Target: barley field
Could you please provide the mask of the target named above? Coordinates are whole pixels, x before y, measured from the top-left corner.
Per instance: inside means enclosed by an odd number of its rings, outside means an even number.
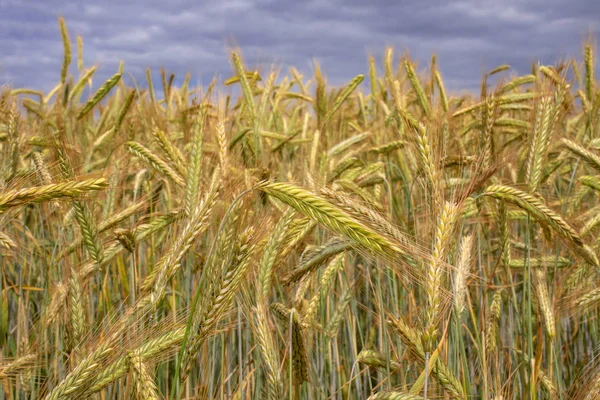
[[[594,77],[595,47],[584,43],[582,57],[552,66],[534,64],[528,75],[514,75],[507,64],[484,73],[479,94],[452,96],[444,88],[442,59],[421,65],[389,48],[382,59],[366,58],[365,71],[342,87],[331,87],[317,63],[310,77],[295,70],[256,70],[243,62],[241,50],[230,51],[231,77],[202,89],[189,87],[190,75],[179,88],[168,71],[161,70],[161,88],[152,87],[152,70],[138,86],[126,85],[127,69],[123,63],[110,79],[89,89],[96,69],[83,64],[83,39],[71,40],[64,20],[59,20],[65,54],[57,85],[48,93],[5,85],[0,91],[0,398],[7,399],[464,399],[600,399],[600,260],[600,88]]]

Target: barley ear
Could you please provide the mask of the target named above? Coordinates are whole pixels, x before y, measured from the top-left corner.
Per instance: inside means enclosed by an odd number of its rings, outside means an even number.
[[[61,71],[61,83],[65,84],[68,72],[68,68],[71,63],[72,59],[71,49],[71,45],[65,21],[63,17],[59,17],[59,24],[62,41],[64,50],[64,54],[62,66]]]

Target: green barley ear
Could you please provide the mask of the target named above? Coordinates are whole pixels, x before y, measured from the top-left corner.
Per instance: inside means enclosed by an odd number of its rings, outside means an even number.
[[[101,265],[104,259],[103,247],[99,239],[97,227],[92,214],[88,207],[77,201],[73,201],[73,207],[74,213],[81,230],[81,234],[83,238],[83,242],[86,247],[91,258],[99,265]]]
[[[188,165],[186,186],[185,187],[185,211],[189,218],[191,217],[193,209],[198,197],[202,162],[203,142],[205,118],[205,115],[202,108],[201,108],[194,122],[192,142],[192,147],[190,152]]]
[[[570,68],[573,72],[574,77],[576,82],[579,87],[582,87],[583,85],[580,68],[576,59],[572,59],[569,63]]]
[[[484,167],[489,168],[495,161],[496,152],[495,149],[494,130],[494,126],[497,116],[497,102],[495,96],[488,96],[485,100],[485,104],[482,111],[481,138],[483,157]]]
[[[61,71],[61,83],[65,85],[68,72],[69,65],[71,64],[72,58],[71,49],[71,45],[64,17],[59,17],[59,24],[62,41],[64,50],[64,54],[62,66]]]
[[[7,177],[0,181],[3,184],[12,180],[16,176],[20,160],[20,139],[21,131],[20,127],[21,123],[20,116],[16,104],[12,104],[8,107],[6,129],[8,146],[2,146],[7,148],[8,154],[4,161],[5,165],[8,169]]]
[[[110,78],[98,89],[94,95],[85,105],[82,110],[78,113],[77,118],[79,120],[81,119],[91,111],[110,91],[119,81],[121,77],[122,73],[117,73]]]
[[[299,212],[339,234],[376,253],[385,254],[389,251],[401,254],[405,252],[391,241],[370,228],[366,226],[312,192],[286,183],[276,183],[266,182],[259,185],[257,188],[287,204],[295,209]]]
[[[583,258],[592,265],[599,265],[597,256],[586,247],[578,233],[561,217],[545,205],[541,199],[532,195],[511,187],[500,185],[491,185],[486,189],[482,195],[491,197],[512,203],[526,211],[530,212],[533,217],[539,222],[549,227],[553,230]]]
[[[585,48],[585,54],[584,58],[585,64],[585,74],[586,96],[588,101],[593,101],[594,97],[594,73],[595,63],[594,54],[591,45],[587,44]]]
[[[190,337],[185,346],[181,364],[183,368],[181,376],[184,381],[192,369],[194,358],[209,334],[215,327],[225,313],[229,311],[234,298],[238,291],[249,268],[252,255],[257,247],[251,242],[254,232],[252,226],[242,234],[233,258],[228,265],[223,265],[223,269],[217,279],[208,287],[210,291],[202,300],[199,307],[195,309],[190,317],[191,321],[188,325]],[[197,290],[193,301],[196,302],[201,291]]]
[[[135,351],[129,354],[129,363],[133,378],[134,388],[137,398],[149,400],[158,400],[160,396],[152,375],[142,356],[139,351]]]
[[[519,77],[515,78],[504,85],[498,90],[498,94],[500,95],[508,93],[521,86],[534,83],[536,80],[536,75],[526,75]]]
[[[581,101],[581,108],[583,113],[585,114],[589,114],[592,108],[592,104],[591,103],[587,98],[585,94],[582,90],[578,90],[577,92]]]
[[[344,259],[345,253],[340,253],[333,258],[325,269],[321,278],[319,288],[311,299],[304,315],[305,322],[309,324],[314,321],[314,317],[318,312],[322,298],[326,297],[335,276],[344,266]]]
[[[151,73],[151,72],[150,68],[146,68],[145,72],[146,76],[146,80],[148,85],[148,89],[150,96],[151,102],[153,105],[156,104],[156,100]]]
[[[390,316],[388,322],[392,329],[399,335],[401,340],[407,347],[410,354],[422,364],[425,364],[426,358],[426,353],[423,345],[422,336],[420,332],[410,327],[401,316],[396,317]],[[460,382],[454,375],[452,371],[438,358],[435,367],[432,371],[436,379],[453,398],[466,400],[465,390]]]
[[[185,185],[185,181],[183,177],[165,161],[149,150],[149,149],[137,142],[130,141],[125,143],[126,149],[134,155],[147,163],[157,172],[169,178],[179,186],[184,187]]]
[[[81,93],[87,83],[89,82],[96,71],[97,67],[93,66],[83,74],[75,84],[72,89],[69,95],[69,99],[72,101],[77,98]]]
[[[427,270],[427,297],[428,301],[427,316],[427,327],[426,340],[430,350],[435,348],[434,342],[437,337],[437,324],[441,309],[443,281],[444,271],[442,266],[445,261],[446,256],[450,243],[457,215],[456,216],[457,206],[446,201],[440,215],[436,231],[432,259]]]
[[[302,217],[296,219],[291,222],[284,242],[282,245],[280,260],[285,260],[286,258],[303,239],[315,228],[316,224],[314,221],[306,217],[302,216]]]
[[[185,77],[180,89],[180,95],[182,104],[187,105],[188,103],[188,95],[189,85],[191,77],[191,76],[190,72],[186,73]]]
[[[545,324],[546,331],[551,342],[554,341],[556,335],[555,320],[555,316],[549,291],[546,280],[546,270],[538,267],[533,273],[533,281],[535,286],[539,307],[542,312],[542,316]]]
[[[371,228],[385,234],[389,237],[394,239],[399,243],[406,248],[410,248],[412,241],[407,235],[370,207],[355,200],[336,191],[325,188],[321,188],[318,193],[324,197],[334,205],[338,207]],[[413,257],[407,253],[403,253],[402,256],[409,265],[416,267],[417,264]]]
[[[437,55],[434,53],[431,58],[430,65],[430,79],[426,87],[426,90],[427,98],[430,104],[433,102],[433,98],[435,93],[435,77],[437,69]]]
[[[27,204],[44,202],[49,200],[66,197],[73,198],[80,196],[88,192],[102,190],[108,185],[105,178],[100,178],[81,181],[71,181],[55,184],[51,184],[23,189],[9,190],[0,192],[0,214],[13,207],[21,206]]]
[[[381,391],[383,392],[378,392],[370,396],[367,400],[424,400],[423,396],[414,395],[409,393],[394,391]]]
[[[209,226],[208,222],[217,201],[221,187],[221,177],[220,172],[217,168],[213,175],[213,179],[210,187],[205,197],[201,201],[196,204],[196,209],[188,220],[183,230],[171,247],[169,251],[162,257],[153,271],[146,279],[142,286],[143,291],[150,294],[146,295],[150,300],[151,306],[156,306],[160,300],[164,297],[168,282],[169,282],[180,267],[180,261],[197,239]]]
[[[582,176],[579,178],[579,182],[584,185],[597,191],[600,191],[600,179],[599,177],[586,175],[587,176]]]
[[[435,82],[437,86],[439,91],[440,101],[442,108],[444,112],[448,112],[449,110],[449,106],[448,99],[446,94],[445,87],[440,73],[436,68],[435,73]]]
[[[82,393],[86,388],[87,384],[98,371],[98,367],[115,349],[109,345],[109,343],[105,341],[91,353],[80,361],[74,369],[68,374],[49,392],[45,398],[47,400],[65,400],[73,398],[81,397]]]
[[[377,100],[377,74],[375,60],[371,55],[368,59],[369,67],[369,75],[371,94],[371,100],[373,111],[374,113]]]
[[[86,395],[88,396],[93,393],[98,392],[127,374],[132,368],[131,362],[132,358],[144,364],[152,362],[154,357],[168,351],[172,351],[174,347],[180,344],[184,335],[185,327],[177,327],[170,331],[155,338],[148,340],[128,353],[120,356],[113,362],[89,379],[89,384]],[[147,384],[151,382],[147,381]]]
[[[115,123],[113,127],[113,134],[119,131],[120,128],[135,99],[137,94],[135,90],[131,90],[125,99],[123,103],[115,120]]]
[[[406,72],[412,87],[417,97],[418,102],[426,119],[431,115],[430,106],[424,91],[421,85],[413,67],[409,60],[406,60],[405,63]]]
[[[528,264],[531,269],[562,268],[567,268],[573,264],[571,260],[567,258],[563,257],[551,256],[546,256],[538,258],[529,258],[527,261]],[[524,269],[526,265],[524,258],[518,258],[510,261],[509,266],[514,269]]]
[[[560,77],[554,68],[545,66],[540,66],[539,70],[548,78],[553,81],[553,83],[557,85],[561,84],[561,80],[562,81]]]
[[[491,76],[507,70],[510,69],[510,65],[506,64],[502,65],[501,65],[493,69],[486,75]]]
[[[121,162],[119,159],[109,171],[110,176],[109,181],[109,185],[107,189],[106,197],[104,203],[102,214],[102,221],[106,221],[106,220],[113,212],[115,205],[116,201],[115,197],[117,192],[117,186],[119,182],[119,177],[121,173]]]
[[[276,79],[278,75],[277,71],[272,71],[269,75],[262,89],[262,93],[258,104],[256,116],[257,116],[257,122],[260,126],[260,124],[267,116],[267,107],[269,103],[270,97],[273,93]]]
[[[490,312],[487,319],[486,324],[485,334],[486,338],[487,349],[486,349],[489,354],[495,354],[497,349],[498,331],[498,327],[501,315],[502,296],[503,290],[498,290],[494,293],[490,307]]]
[[[238,76],[242,91],[244,100],[245,110],[248,115],[251,129],[254,134],[254,139],[252,142],[248,142],[254,155],[257,160],[262,160],[263,152],[263,142],[260,133],[260,122],[257,107],[255,103],[254,94],[239,54],[233,51],[232,56],[232,62]]]
[[[294,213],[288,211],[275,227],[271,236],[265,247],[259,266],[258,277],[258,281],[256,287],[256,313],[253,319],[262,362],[267,376],[267,390],[269,399],[279,399],[283,390],[279,368],[279,359],[275,345],[275,340],[271,331],[267,328],[269,323],[268,304],[268,299],[271,288],[271,283],[274,263],[287,232],[288,227],[292,220]]]
[[[295,213],[292,211],[288,211],[281,219],[274,229],[270,239],[265,248],[259,266],[257,297],[257,304],[266,304],[271,288],[273,269],[274,263],[287,232],[288,227],[292,220]]]
[[[264,304],[258,306],[252,310],[253,314],[251,318],[251,321],[258,348],[260,352],[261,361],[266,377],[267,384],[266,395],[267,400],[278,400],[282,398],[283,394],[283,381],[281,375],[279,355],[275,342],[275,339],[269,323],[270,322],[268,310]]]
[[[537,110],[529,152],[526,174],[526,179],[529,184],[529,191],[535,194],[541,178],[543,160],[547,146],[550,137],[546,133],[548,126],[551,106],[548,98],[541,98],[538,104]]]
[[[168,102],[169,96],[169,90],[167,82],[166,73],[166,71],[164,67],[162,67],[160,71],[161,73],[161,78],[163,89],[163,94],[165,102]]]
[[[357,362],[367,365],[370,367],[377,368],[384,370],[387,368],[388,358],[381,353],[377,351],[373,350],[362,350],[356,357]],[[389,360],[389,366],[391,371],[397,372],[401,372],[403,369],[402,363],[398,361],[394,360]]]
[[[513,106],[525,101],[533,99],[540,97],[540,94],[536,92],[528,92],[524,93],[518,93],[506,94],[502,96],[496,98],[496,105],[500,107],[509,105]],[[482,101],[473,105],[468,106],[464,108],[460,109],[452,114],[452,117],[456,117],[478,110],[486,105],[486,101]]]
[[[387,85],[392,86],[393,82],[394,82],[393,63],[393,48],[390,47],[386,49],[384,61],[384,69],[385,77]]]
[[[228,170],[228,165],[229,159],[227,141],[227,135],[226,131],[225,124],[221,117],[217,123],[216,129],[216,133],[219,150],[219,161],[220,167],[224,174],[227,174]]]
[[[459,316],[465,309],[465,301],[467,289],[467,281],[471,266],[471,256],[474,236],[471,234],[462,238],[460,246],[460,250],[458,263],[454,281],[454,288],[455,304],[456,310]]]
[[[2,313],[0,319],[0,344],[5,345],[6,341],[7,334],[9,330],[9,307],[8,290],[4,289],[0,291],[0,310]],[[1,239],[3,240],[3,247],[6,243],[7,238],[4,234]]]
[[[187,176],[187,168],[185,167],[185,163],[184,158],[180,151],[172,142],[167,136],[168,135],[153,122],[151,130],[153,136],[162,150],[166,157],[170,165],[177,171],[179,175],[186,179]]]
[[[351,244],[335,239],[322,246],[318,246],[306,255],[304,253],[300,261],[300,265],[291,271],[283,280],[284,284],[289,285],[305,279],[323,264],[333,257],[352,248]]]
[[[371,136],[371,132],[365,132],[352,136],[349,138],[340,142],[334,146],[329,149],[327,153],[327,158],[330,159],[340,154],[344,153],[351,147],[365,140]]]
[[[418,127],[413,128],[417,138],[417,149],[419,158],[426,177],[426,185],[431,203],[431,207],[435,209],[439,208],[440,204],[441,193],[439,191],[438,177],[439,175],[437,166],[435,162],[429,132],[422,123],[418,123]]]
[[[561,143],[570,151],[574,154],[582,158],[589,165],[596,170],[600,172],[600,157],[596,153],[592,151],[587,149],[573,141],[566,138],[562,138]]]
[[[0,232],[0,255],[7,257],[11,256],[17,248],[17,243],[9,236],[1,231]]]
[[[70,330],[71,347],[73,350],[73,359],[74,363],[80,362],[81,354],[81,350],[79,347],[85,333],[86,323],[84,313],[83,301],[79,277],[76,271],[72,270],[69,280],[69,313],[71,325]]]
[[[35,366],[37,355],[35,354],[30,354],[15,359],[6,363],[0,366],[0,381],[8,383],[8,380],[16,377],[23,371],[31,368]]]
[[[345,87],[344,87],[340,93],[336,98],[332,106],[330,107],[320,123],[324,126],[330,121],[334,113],[340,108],[343,103],[352,93],[364,80],[364,75],[358,75]]]
[[[84,203],[74,200],[73,203],[73,211],[79,225],[84,244],[91,258],[98,268],[102,265],[104,258],[103,248],[98,235],[96,224],[89,209]],[[64,136],[66,132],[63,126],[54,133],[53,138],[55,148],[54,148],[62,175],[66,178],[72,179],[74,172],[64,146],[65,143]],[[81,190],[77,183],[70,182],[66,183],[53,185],[50,191],[46,185],[44,192],[46,195],[51,192],[59,192],[64,191],[65,187],[61,185],[67,185],[66,192],[79,189]],[[102,180],[101,184],[105,187],[106,181]],[[64,193],[60,197],[62,197]]]
[[[497,223],[501,248],[501,258],[502,264],[506,267],[511,265],[511,251],[510,234],[508,226],[508,215],[506,203],[503,201],[497,201]]]
[[[337,336],[340,326],[346,314],[346,310],[348,306],[352,300],[353,292],[353,286],[348,286],[350,287],[346,288],[340,297],[338,305],[335,311],[331,317],[325,329],[325,334],[331,338],[333,338]]]
[[[256,116],[254,97],[253,93],[247,78],[240,56],[235,52],[233,52],[232,57],[233,64],[239,79],[243,94],[247,112],[250,118],[251,124],[255,124],[254,123]]]
[[[544,98],[540,99],[538,114],[534,128],[534,134],[530,148],[530,153],[527,174],[530,191],[535,192],[540,183],[542,172],[542,164],[545,159],[548,147],[552,137],[553,132],[562,110],[566,91],[567,91],[569,86],[560,82],[553,99]]]
[[[30,95],[37,96],[39,100],[38,101],[39,104],[43,104],[44,94],[43,92],[31,89],[24,88],[20,88],[18,89],[14,89],[10,91],[10,96],[15,96],[15,97],[22,94],[23,95]]]
[[[77,34],[77,64],[78,72],[81,72],[83,69],[83,40],[81,36]]]
[[[317,123],[319,127],[323,125],[323,121],[327,110],[325,87],[325,81],[323,77],[319,63],[315,61],[315,70],[316,88],[315,103],[314,107],[316,112],[317,118]]]

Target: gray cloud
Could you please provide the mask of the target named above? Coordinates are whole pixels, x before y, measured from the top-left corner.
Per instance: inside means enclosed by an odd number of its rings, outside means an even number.
[[[552,63],[567,57],[580,56],[582,43],[590,34],[597,35],[599,28],[600,2],[580,0],[470,0],[450,1],[434,0],[417,2],[384,0],[367,2],[355,0],[323,0],[303,1],[281,0],[213,0],[194,2],[190,0],[129,2],[106,0],[100,2],[47,0],[43,2],[31,0],[0,0],[0,83],[50,90],[58,80],[62,56],[62,47],[57,21],[59,15],[65,16],[72,42],[78,34],[84,38],[84,64],[100,66],[94,82],[101,82],[115,72],[120,60],[125,60],[126,69],[145,87],[144,68],[151,68],[158,85],[159,69],[163,66],[181,82],[186,72],[192,73],[192,82],[208,83],[215,74],[225,78],[231,75],[227,46],[239,45],[248,64],[266,66],[273,63],[284,67],[292,65],[307,75],[311,74],[314,58],[319,60],[331,83],[340,84],[367,70],[367,55],[372,54],[380,61],[386,46],[394,46],[398,55],[407,51],[423,66],[427,63],[433,52],[437,53],[440,66],[449,89],[476,89],[483,69],[507,63],[512,65],[515,73],[526,73],[534,61]]]

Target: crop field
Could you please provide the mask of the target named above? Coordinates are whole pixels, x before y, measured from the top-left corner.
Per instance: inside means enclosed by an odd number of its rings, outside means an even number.
[[[231,75],[204,88],[189,87],[190,75],[177,87],[169,71],[146,71],[146,79],[131,86],[125,63],[105,83],[92,81],[97,68],[84,65],[83,39],[71,39],[63,19],[59,20],[65,53],[55,88],[47,93],[7,85],[0,88],[0,399],[361,399],[384,400],[451,399],[600,399],[600,87],[595,80],[595,46],[584,43],[581,60],[566,60],[554,66],[533,64],[528,75],[515,75],[507,64],[483,73],[480,93],[455,96],[445,90],[442,59],[420,64],[388,48],[382,59],[365,58],[365,72],[340,87],[332,87],[317,63],[308,76],[294,69],[257,70],[243,61],[241,50],[230,50]]]

